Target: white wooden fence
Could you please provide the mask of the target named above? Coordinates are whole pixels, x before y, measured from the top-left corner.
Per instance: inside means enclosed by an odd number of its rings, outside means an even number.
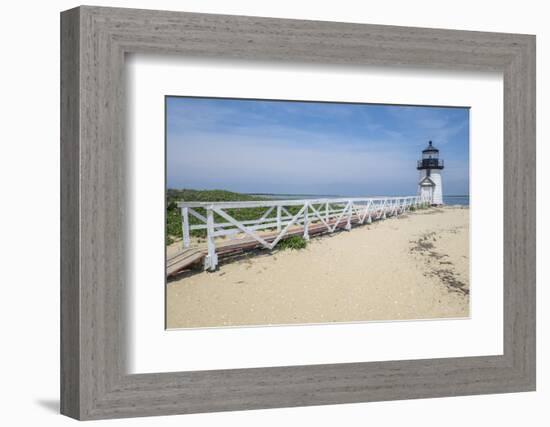
[[[400,214],[412,208],[428,205],[428,200],[424,200],[419,196],[400,197],[354,198],[339,198],[288,200],[229,202],[178,202],[181,211],[183,242],[184,249],[190,246],[190,230],[206,230],[207,254],[204,264],[205,269],[214,270],[218,263],[218,256],[216,252],[216,238],[224,236],[246,235],[251,240],[265,248],[271,250],[284,238],[290,235],[302,234],[305,239],[309,239],[310,231],[332,233],[338,228],[351,229],[353,224],[362,224]],[[248,208],[265,208],[263,214],[257,219],[239,221],[229,214],[227,210],[244,209]],[[189,221],[190,215],[199,220],[198,224],[191,225]],[[202,207],[205,215],[196,210]],[[223,244],[227,248],[227,241]]]

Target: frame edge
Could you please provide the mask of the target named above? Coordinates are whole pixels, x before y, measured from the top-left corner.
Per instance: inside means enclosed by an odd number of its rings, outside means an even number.
[[[80,306],[79,247],[80,241],[79,230],[80,226],[79,197],[80,161],[79,157],[80,105],[80,7],[61,12],[60,17],[61,24],[60,41],[61,52],[60,69],[61,84],[60,89],[60,116],[61,120],[60,139],[60,162],[61,166],[60,179],[61,192],[60,205],[61,254],[60,259],[60,275],[61,279],[60,300],[61,321],[60,338],[60,413],[81,420],[80,349]]]

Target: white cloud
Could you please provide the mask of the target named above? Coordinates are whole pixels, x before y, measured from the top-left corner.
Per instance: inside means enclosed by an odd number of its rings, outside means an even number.
[[[414,158],[407,154],[396,150],[384,142],[376,141],[366,144],[351,140],[342,140],[329,135],[318,135],[302,131],[294,133],[292,138],[288,131],[282,136],[272,137],[270,132],[244,135],[206,134],[196,133],[177,138],[169,142],[168,157],[169,185],[180,186],[192,186],[200,182],[205,186],[222,188],[226,187],[235,188],[246,182],[253,184],[256,189],[251,191],[271,191],[272,187],[292,187],[311,188],[320,186],[331,187],[338,185],[344,188],[348,185],[352,194],[362,188],[372,188],[376,185],[385,187],[388,182],[394,184],[408,177],[415,184],[416,176]]]

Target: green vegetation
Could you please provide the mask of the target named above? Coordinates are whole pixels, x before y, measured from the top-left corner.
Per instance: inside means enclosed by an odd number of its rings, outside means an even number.
[[[289,249],[297,250],[306,248],[307,244],[307,241],[301,236],[292,236],[288,238],[283,240],[281,240],[276,247],[282,250]]]
[[[222,190],[216,190],[168,189],[166,193],[166,245],[169,245],[175,241],[182,238],[181,212],[177,206],[177,202],[182,201],[207,202],[253,201],[268,201],[273,199],[265,198]],[[262,217],[269,208],[264,207],[250,208],[228,209],[224,210],[234,218],[239,221],[253,220]],[[305,240],[302,242],[295,238],[292,237],[280,242],[277,246],[299,249],[305,247]],[[198,237],[202,238],[206,237],[206,229],[200,230],[191,230],[190,235],[194,237]],[[291,215],[297,214],[301,207],[299,206],[287,206],[286,208]],[[204,224],[203,222],[189,214],[189,221],[190,225],[195,225]],[[193,209],[200,214],[206,217],[206,211],[202,207]],[[215,222],[225,222],[227,221],[215,213]],[[275,219],[276,215],[276,209],[273,210],[268,217]],[[324,206],[316,206],[320,210],[324,209]],[[337,207],[330,205],[331,210]]]
[[[232,201],[247,201],[270,200],[264,198],[222,190],[198,190],[184,189],[180,190],[168,189],[166,195],[166,244],[169,244],[182,237],[181,213],[177,205],[177,201],[217,202]],[[246,208],[242,209],[227,209],[226,212],[239,221],[250,220],[260,218],[265,212],[267,208]],[[206,230],[191,230],[190,235],[197,237],[206,237]],[[202,222],[190,214],[189,219],[190,225],[195,225],[202,224]],[[205,209],[201,208],[194,209],[205,217],[206,214]],[[216,214],[215,220],[221,222],[227,222]],[[270,217],[276,214],[272,211]],[[293,210],[289,209],[290,213]]]

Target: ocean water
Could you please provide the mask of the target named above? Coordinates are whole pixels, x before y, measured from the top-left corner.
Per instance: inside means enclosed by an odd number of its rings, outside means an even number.
[[[282,194],[270,194],[254,193],[249,195],[257,196],[265,199],[282,200],[290,200],[313,199],[332,198],[336,198],[345,197],[347,196],[315,194],[317,195],[307,194],[286,194],[280,193]]]
[[[469,196],[470,195],[457,195],[445,196],[444,194],[443,198],[444,204],[449,205],[455,205],[468,206],[470,205]]]
[[[269,199],[280,200],[312,199],[321,198],[346,197],[347,196],[329,195],[322,195],[300,194],[253,194],[260,197]],[[469,195],[451,195],[449,196],[443,196],[444,203],[447,205],[454,205],[469,206]]]

